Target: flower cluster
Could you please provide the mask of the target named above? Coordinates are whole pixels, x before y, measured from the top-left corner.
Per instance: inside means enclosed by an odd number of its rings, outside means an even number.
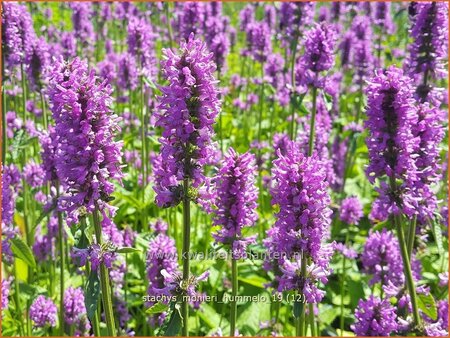
[[[368,300],[360,300],[355,314],[355,324],[352,325],[352,329],[357,336],[388,336],[392,333],[395,333],[398,327],[396,319],[397,317],[395,308],[391,305],[387,299],[382,300],[371,295]]]
[[[122,142],[115,142],[114,137],[119,130],[118,118],[109,108],[112,99],[110,95],[112,89],[104,82],[99,83],[99,79],[93,73],[88,71],[87,64],[78,59],[68,62],[57,62],[51,74],[49,94],[53,116],[56,122],[55,131],[59,139],[57,152],[56,167],[59,179],[66,190],[66,194],[60,202],[59,207],[68,213],[67,223],[72,224],[78,220],[79,208],[83,207],[88,212],[93,212],[96,206],[103,210],[114,188],[113,180],[120,180],[122,176],[121,167],[121,155]]]
[[[209,160],[214,153],[214,145],[211,140],[213,133],[213,124],[220,108],[217,91],[213,74],[216,68],[212,60],[212,54],[207,51],[205,44],[191,35],[189,40],[181,43],[181,54],[176,54],[169,50],[164,50],[165,59],[162,63],[163,75],[169,82],[168,86],[161,88],[163,93],[156,114],[156,126],[162,127],[161,150],[161,155],[165,168],[157,173],[155,179],[156,202],[158,206],[165,207],[177,205],[181,200],[179,193],[182,181],[186,179],[191,180],[194,188],[200,187],[204,181],[202,168]]]
[[[33,302],[30,307],[29,311],[30,319],[32,320],[35,327],[47,327],[45,326],[55,327],[57,319],[57,307],[51,299],[44,296],[40,294]]]
[[[65,290],[64,297],[64,319],[67,324],[70,325],[76,324],[80,322],[82,317],[86,315],[86,311],[84,294],[82,288],[76,288],[70,287]]]
[[[311,24],[314,15],[315,3],[313,2],[282,2],[280,8],[280,20],[279,24],[283,35],[282,35],[284,43],[289,46],[296,40],[304,29]]]
[[[213,220],[214,225],[222,227],[214,236],[215,241],[231,245],[233,258],[240,258],[244,255],[246,246],[255,239],[253,238],[243,238],[242,233],[242,228],[248,226],[253,226],[256,221],[258,216],[256,211],[258,195],[258,190],[255,184],[255,176],[256,168],[254,155],[247,153],[240,155],[230,148],[228,153],[225,157],[223,166],[219,170],[218,174],[214,180],[217,197],[215,205],[217,206]]]
[[[368,148],[370,162],[366,170],[369,181],[374,184],[376,178],[381,179],[385,174],[390,182],[382,181],[378,203],[383,206],[380,210],[384,210],[385,215],[384,220],[391,213],[402,211],[408,215],[415,213],[413,194],[411,189],[416,179],[417,168],[412,154],[418,141],[412,133],[413,126],[417,123],[417,115],[413,103],[411,87],[411,80],[403,75],[403,71],[391,65],[386,71],[378,70],[375,76],[370,82],[366,90],[368,101],[366,113],[367,117],[365,124],[369,131],[369,135],[366,141]],[[403,180],[402,186],[398,187],[393,185],[397,179]]]
[[[148,296],[156,296],[160,294],[162,289],[165,287],[165,279],[161,272],[166,271],[170,274],[176,273],[178,270],[178,256],[174,240],[169,237],[166,233],[165,222],[157,221],[154,228],[157,229],[158,233],[149,243],[147,254],[147,260],[146,271],[149,284],[148,289]],[[165,314],[160,314],[150,318],[154,325],[155,321],[161,326],[165,318]],[[149,302],[149,306],[154,305],[153,302]]]
[[[32,50],[33,42],[36,38],[36,34],[33,28],[33,25],[31,17],[25,6],[14,2],[9,2],[2,5],[2,48],[4,55],[3,56],[10,66],[15,66],[25,62],[27,57],[32,54]]]
[[[361,256],[361,261],[365,272],[373,276],[369,283],[371,285],[379,282],[383,285],[387,285],[389,282],[395,285],[401,285],[404,279],[403,270],[402,258],[400,253],[399,244],[395,236],[392,232],[383,229],[383,232],[372,232],[367,239]]]
[[[282,258],[278,261],[279,267],[279,275],[276,282],[280,291],[294,289],[304,293],[310,303],[319,301],[323,295],[314,283],[318,280],[325,283],[328,273],[328,262],[332,253],[332,246],[323,244],[323,240],[329,237],[329,231],[331,211],[328,206],[330,202],[325,179],[325,174],[322,164],[316,156],[308,157],[303,154],[296,143],[291,142],[286,155],[282,155],[279,150],[275,161],[272,174],[273,187],[271,192],[272,196],[272,203],[279,206],[279,211],[276,215],[277,220],[273,227],[268,232],[268,239],[263,242],[270,253],[282,253]],[[299,260],[301,256],[310,257],[312,262],[306,269],[308,275],[304,276],[300,275],[301,266]]]
[[[356,225],[360,222],[358,221],[364,216],[361,203],[358,197],[353,196],[344,199],[341,203],[340,211],[339,212],[341,220],[347,224]]]
[[[411,35],[415,41],[410,46],[410,57],[407,67],[411,75],[418,78],[419,84],[416,91],[416,95],[421,102],[431,101],[429,95],[433,88],[428,81],[430,76],[437,78],[441,78],[446,77],[445,61],[448,53],[447,39],[448,35],[448,4],[444,2],[421,2],[414,5],[415,14],[413,18],[413,25],[411,31]]]

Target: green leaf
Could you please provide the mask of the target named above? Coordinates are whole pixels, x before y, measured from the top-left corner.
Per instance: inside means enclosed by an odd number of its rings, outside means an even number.
[[[46,217],[55,209],[56,205],[56,203],[47,209],[49,210],[44,210],[40,215],[34,225],[32,229],[31,228],[32,233],[42,221],[45,217]]]
[[[293,314],[295,318],[299,318],[301,313],[304,306],[304,303],[299,301],[295,301],[294,303],[293,310]]]
[[[338,315],[338,311],[332,306],[328,305],[323,305],[323,306],[319,313],[319,321],[325,326],[327,326],[331,324],[335,319]]]
[[[27,244],[21,239],[19,237],[15,237],[10,240],[11,242],[11,249],[15,257],[16,257],[24,261],[29,267],[34,268],[36,267],[36,265],[34,257],[31,250]]]
[[[174,336],[178,334],[180,332],[183,320],[183,319],[180,312],[180,304],[174,304],[174,309],[171,316],[163,336]]]
[[[441,258],[444,254],[443,239],[442,232],[439,222],[435,219],[437,218],[434,218],[430,220],[433,236],[435,239],[438,250],[439,256],[441,256]]]
[[[151,315],[161,313],[167,311],[169,308],[170,307],[166,304],[160,302],[152,306],[148,309],[146,310],[146,314]]]
[[[126,254],[129,253],[142,252],[139,249],[131,247],[122,247],[117,250],[118,253],[122,253]]]
[[[435,301],[432,295],[430,294],[424,295],[426,294],[417,294],[418,305],[420,310],[434,321],[435,320],[437,320],[437,309]]]
[[[264,284],[268,283],[267,282],[267,279],[257,275],[251,275],[247,277],[239,277],[238,280],[244,283],[246,283],[255,286],[259,288],[264,289]]]
[[[85,304],[88,318],[92,320],[96,311],[98,303],[98,300],[100,292],[100,284],[97,273],[96,271],[91,271],[85,287]]]

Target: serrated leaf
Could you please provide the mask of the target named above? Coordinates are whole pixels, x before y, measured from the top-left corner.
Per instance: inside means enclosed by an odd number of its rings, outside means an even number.
[[[11,249],[15,257],[20,259],[24,261],[29,267],[34,268],[36,267],[36,265],[34,257],[31,250],[27,244],[20,238],[19,237],[15,237],[10,240],[11,244]]]
[[[151,315],[161,313],[166,311],[169,309],[169,305],[159,302],[158,303],[152,306],[148,309],[146,310],[146,314]]]
[[[139,249],[131,247],[122,247],[117,250],[118,253],[122,253],[126,254],[129,253],[142,252]]]
[[[418,306],[420,310],[434,321],[437,320],[437,309],[435,301],[432,295],[430,294],[417,294]]]
[[[97,309],[99,295],[100,293],[100,283],[98,277],[97,271],[91,271],[85,287],[85,304],[88,318],[92,320],[95,313]]]

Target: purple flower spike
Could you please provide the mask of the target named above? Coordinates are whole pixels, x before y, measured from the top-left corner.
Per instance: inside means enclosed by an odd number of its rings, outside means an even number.
[[[357,336],[388,336],[396,331],[398,327],[396,320],[397,317],[395,308],[390,304],[388,299],[381,300],[373,295],[367,300],[360,300],[355,315],[356,322],[351,327]]]
[[[242,155],[237,154],[231,147],[229,151],[225,157],[223,165],[215,179],[215,188],[217,195],[215,216],[213,220],[214,225],[222,227],[217,233],[213,235],[216,241],[226,244],[231,244],[234,260],[244,256],[246,247],[255,238],[242,239],[242,228],[254,225],[258,216],[256,211],[258,195],[258,190],[255,184],[255,176],[256,168],[254,155],[248,152]]]
[[[157,127],[162,127],[163,131],[161,139],[161,164],[164,168],[156,169],[155,180],[156,202],[158,206],[165,207],[174,206],[181,201],[180,195],[183,179],[189,179],[194,188],[198,188],[204,183],[203,166],[211,161],[214,151],[215,145],[212,141],[214,120],[220,109],[216,81],[213,76],[216,67],[212,59],[213,55],[207,51],[205,44],[191,35],[189,40],[181,43],[180,54],[176,54],[170,50],[164,50],[165,59],[162,63],[162,71],[165,78],[169,81],[169,85],[161,88],[163,94],[160,98],[159,106],[155,115]]]
[[[30,318],[33,322],[35,327],[47,327],[45,326],[55,327],[57,319],[57,308],[51,299],[47,298],[43,295],[39,295],[34,301],[31,305],[29,312]]]
[[[95,76],[93,71],[89,72],[86,64],[78,59],[68,62],[57,62],[51,74],[49,94],[52,113],[56,123],[55,131],[59,139],[56,162],[57,174],[67,194],[60,201],[60,207],[68,213],[67,223],[72,224],[78,220],[79,208],[84,208],[88,212],[92,212],[97,204],[102,211],[114,189],[113,180],[120,181],[122,177],[121,162],[121,155],[122,142],[115,142],[114,137],[119,130],[118,117],[110,111],[111,99],[111,89],[106,80],[102,82]]]
[[[364,216],[361,203],[358,197],[348,197],[342,201],[340,212],[340,219],[348,224],[356,225],[360,222],[358,221]]]

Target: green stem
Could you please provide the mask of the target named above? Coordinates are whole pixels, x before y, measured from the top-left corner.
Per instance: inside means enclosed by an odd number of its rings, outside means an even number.
[[[413,312],[413,317],[416,327],[421,327],[421,320],[418,309],[414,280],[412,275],[412,271],[405,240],[403,231],[402,222],[402,215],[394,215],[394,221],[397,231],[401,252],[406,280],[407,287],[409,291]]]
[[[26,86],[24,69],[23,68],[23,64],[21,64],[21,79],[22,91],[23,117],[23,121],[25,124],[26,120],[26,103],[27,95]]]
[[[340,331],[341,329],[340,335],[343,336],[344,326],[344,302],[345,288],[346,268],[346,257],[344,254],[343,258],[343,262],[342,266],[343,270],[341,277],[341,288],[340,286],[341,292],[340,313]],[[347,228],[347,232],[345,241],[345,245],[346,247],[349,239],[349,228]]]
[[[308,151],[308,156],[312,156],[313,151],[314,147],[315,131],[315,124],[316,110],[317,92],[317,88],[313,86],[312,91],[312,112],[310,124],[309,146]]]
[[[407,243],[408,256],[410,259],[411,261],[411,257],[413,250],[415,237],[417,221],[417,215],[414,215],[413,219],[412,219],[410,228],[409,229]]]
[[[172,48],[173,46],[173,37],[172,28],[170,20],[169,9],[169,3],[165,2],[167,3],[164,3],[164,10],[166,18],[166,22],[168,30],[169,43],[169,47]]]
[[[101,263],[99,269],[100,267],[100,280],[102,300],[105,313],[106,324],[107,328],[108,336],[116,336],[115,322],[114,317],[112,305],[112,300],[110,284],[110,280],[108,271],[104,263]],[[93,214],[95,234],[97,242],[97,244],[101,246],[102,242],[102,232],[101,223],[100,223],[98,206],[96,204]]]
[[[59,234],[58,238],[59,242],[60,260],[60,312],[59,316],[60,322],[60,330],[59,332],[60,336],[64,336],[64,278],[65,257],[64,246],[64,239],[63,224],[62,213],[58,211],[57,213],[58,221],[58,228]],[[59,198],[59,185],[57,182],[56,187],[58,196]]]
[[[5,90],[3,85],[2,92],[2,163],[5,164],[7,145],[7,139],[8,141],[7,135],[6,114],[6,103]]]
[[[45,102],[44,96],[41,89],[40,93],[41,105],[42,111],[42,115],[44,128],[45,130],[49,129],[47,127],[48,120],[47,116],[47,112]]]
[[[237,273],[238,275],[237,260],[233,258],[232,259],[231,261],[232,265],[232,300],[230,303],[231,308],[230,317],[230,335],[231,337],[235,336],[236,327],[237,311],[237,299],[238,284]]]
[[[316,327],[314,319],[314,304],[310,303],[308,305],[308,313],[309,321],[311,328],[311,335],[312,337],[316,337],[317,336]]]
[[[183,280],[187,282],[190,276],[189,265],[190,235],[190,200],[188,195],[189,191],[189,179],[185,178],[183,182],[184,193],[183,196],[183,246],[182,250],[183,272]],[[188,323],[189,309],[189,303],[187,297],[183,297],[182,304],[182,316],[183,318],[182,335],[186,337],[189,335]]]
[[[264,106],[264,62],[261,62],[261,83],[262,81],[261,87],[261,91],[259,100],[260,100],[259,114],[258,127],[258,139],[259,143],[261,140],[261,136],[262,118]]]

